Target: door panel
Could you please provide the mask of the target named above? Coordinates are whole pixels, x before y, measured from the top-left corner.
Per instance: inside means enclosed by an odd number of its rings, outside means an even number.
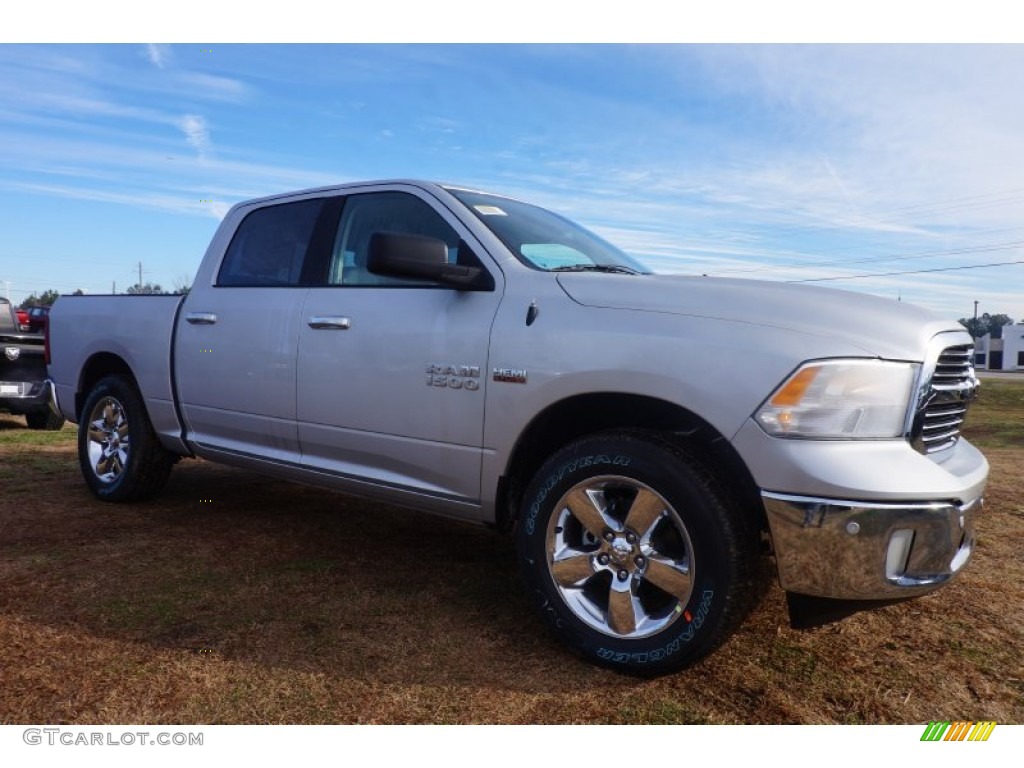
[[[299,461],[295,401],[295,358],[299,341],[298,322],[309,288],[232,288],[210,290],[188,302],[179,319],[175,350],[178,390],[188,431],[188,439],[200,445],[259,454],[278,459]],[[214,322],[189,323],[189,314],[215,316]]]
[[[326,289],[312,289],[302,314],[305,321],[299,330],[298,397],[297,414],[304,464],[347,474],[366,476],[386,484],[406,485],[433,493],[476,499],[479,495],[479,474],[489,329],[497,304],[495,293],[461,293],[453,290],[398,288]],[[320,316],[348,317],[351,326],[345,330],[313,329],[307,321]]]
[[[367,268],[368,245],[374,231],[415,235],[443,240],[453,263],[481,265],[470,245],[473,236],[448,212],[435,208],[425,196],[395,190],[349,195],[344,203],[327,274],[328,287],[312,288],[301,315],[297,376],[297,418],[304,465],[418,493],[476,502],[480,494],[480,473],[489,332],[501,295],[500,289],[492,291],[459,291],[421,280],[402,279],[370,273]]]
[[[250,453],[273,459],[297,462],[300,455],[295,418],[295,372],[300,314],[317,263],[325,265],[331,246],[321,233],[334,230],[338,206],[327,198],[308,198],[256,206],[243,218],[233,236],[219,267],[215,285],[195,285],[186,300],[178,321],[174,350],[178,391],[188,431],[188,439],[200,446]]]

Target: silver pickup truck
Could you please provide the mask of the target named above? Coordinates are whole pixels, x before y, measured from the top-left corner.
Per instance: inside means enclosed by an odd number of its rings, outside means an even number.
[[[186,297],[62,297],[51,311],[51,377],[59,410],[79,427],[79,457],[85,481],[98,498],[122,503],[157,493],[180,457],[197,457],[515,531],[523,577],[542,615],[558,638],[594,662],[641,675],[680,669],[724,641],[763,592],[766,555],[772,556],[781,586],[792,594],[851,600],[884,600],[923,594],[948,582],[969,560],[988,469],[985,459],[958,431],[978,386],[972,364],[972,340],[962,327],[918,308],[860,294],[767,282],[658,275],[592,233],[542,208],[484,192],[412,181],[388,181],[307,190],[238,204],[224,217]]]

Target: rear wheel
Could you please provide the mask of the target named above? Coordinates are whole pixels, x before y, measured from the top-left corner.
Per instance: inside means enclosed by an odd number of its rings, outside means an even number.
[[[708,473],[677,447],[654,436],[612,433],[579,440],[553,455],[538,472],[526,494],[520,520],[518,544],[524,579],[550,629],[564,642],[591,661],[635,674],[652,675],[673,671],[690,664],[716,648],[739,623],[760,595],[757,532]]]
[[[176,458],[160,444],[141,398],[131,382],[121,376],[109,376],[98,382],[87,396],[79,426],[78,443],[79,462],[85,481],[96,496],[105,501],[121,502],[136,501],[152,496],[164,486]]]

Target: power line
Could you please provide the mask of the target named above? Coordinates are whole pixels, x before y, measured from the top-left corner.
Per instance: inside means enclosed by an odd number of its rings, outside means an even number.
[[[915,270],[880,273],[869,273],[856,275],[836,276],[817,278],[809,278],[783,281],[790,283],[817,282],[864,278],[871,277],[891,276],[928,273],[965,270],[1020,264],[1024,264],[1024,260],[1011,261],[977,265],[973,265]]]
[[[946,256],[1007,250],[1024,246],[1024,239],[1005,243],[1000,243],[974,247],[902,255],[875,257],[860,259],[849,259],[810,263],[806,262],[781,265],[772,265],[760,267],[727,269],[716,272],[716,274],[744,274],[792,269],[800,269],[849,264],[854,264],[891,261],[901,261]]]
[[[1013,188],[1000,191],[958,197],[940,201],[912,204],[891,209],[891,213],[895,213],[920,210],[953,209],[967,205],[973,205],[983,201],[991,203],[992,202],[1017,201],[1024,192],[1024,188]]]
[[[998,192],[967,196],[948,200],[914,204],[892,208],[887,211],[881,211],[876,214],[854,212],[846,215],[840,214],[833,216],[831,221],[814,224],[793,222],[779,226],[781,229],[798,230],[809,232],[843,229],[871,224],[889,223],[900,220],[905,214],[924,215],[942,213],[959,210],[973,210],[995,207],[1021,201],[1024,197],[1021,193],[1024,189],[1015,188]]]

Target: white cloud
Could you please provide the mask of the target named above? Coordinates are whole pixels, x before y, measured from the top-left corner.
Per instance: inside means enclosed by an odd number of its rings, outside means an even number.
[[[441,116],[432,116],[420,120],[417,126],[420,130],[440,133],[445,134],[453,134],[459,129],[460,125],[458,121]]]
[[[171,55],[169,46],[161,44],[146,44],[146,54],[151,63],[163,70],[169,61]]]
[[[177,75],[173,84],[175,89],[183,93],[188,93],[212,100],[235,102],[241,102],[249,94],[250,88],[241,81],[231,78],[198,72],[182,72]]]
[[[881,221],[895,227],[979,226],[1005,216],[1020,216],[1024,209],[1020,204],[997,210],[993,207],[942,204],[948,201],[1020,188],[1024,167],[1024,103],[1012,96],[1024,88],[1024,46],[768,46],[700,48],[703,63],[714,82],[744,98],[758,101],[798,142],[787,147],[771,146],[759,133],[746,139],[743,162],[726,181],[749,184],[750,190],[780,201],[795,201],[808,210],[817,210],[838,226],[857,228]]]
[[[168,212],[188,214],[205,213],[209,208],[197,200],[189,200],[180,195],[174,196],[157,193],[129,192],[117,192],[93,188],[51,184],[20,182],[7,182],[0,180],[0,187],[10,189],[65,198],[103,202]]]
[[[102,178],[122,179],[134,173],[139,180],[162,187],[177,181],[183,184],[182,189],[201,187],[204,193],[239,199],[248,198],[301,187],[316,187],[339,183],[349,177],[335,172],[277,165],[263,162],[206,158],[201,164],[195,156],[172,154],[173,146],[170,142],[130,135],[105,136],[94,139],[66,139],[49,135],[6,131],[0,127],[0,162],[9,170],[34,174],[71,166],[87,171],[91,175],[100,174]],[[212,187],[207,179],[211,176],[217,180]]]
[[[180,129],[184,132],[186,140],[192,147],[196,149],[200,157],[204,157],[211,148],[211,142],[208,128],[204,118],[196,115],[186,115],[180,120],[179,125]]]

